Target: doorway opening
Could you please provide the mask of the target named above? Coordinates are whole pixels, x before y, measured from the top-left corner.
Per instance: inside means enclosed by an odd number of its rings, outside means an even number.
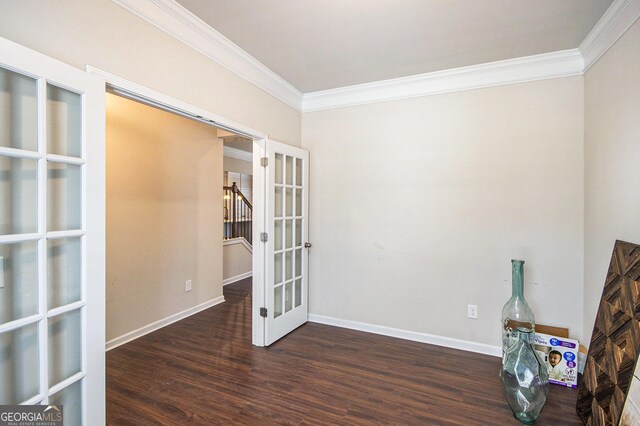
[[[108,92],[106,96],[106,151],[107,155],[106,226],[107,245],[106,338],[109,350],[225,301],[222,285],[225,253],[230,248],[231,266],[249,269],[242,278],[251,277],[252,255],[250,250],[243,253],[223,245],[223,216],[220,206],[224,184],[223,137],[239,137],[210,124],[195,120]],[[251,195],[253,187],[246,187],[245,192]],[[254,141],[244,138],[249,147]],[[239,259],[232,259],[239,254],[243,256]]]
[[[253,266],[252,262],[253,244],[253,141],[245,137],[222,130],[218,130],[218,136],[223,142],[223,150],[224,154],[223,165],[224,172],[223,217],[223,285],[228,285],[252,277]]]

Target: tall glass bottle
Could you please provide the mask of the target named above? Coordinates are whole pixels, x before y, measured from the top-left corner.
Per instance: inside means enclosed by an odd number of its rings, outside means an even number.
[[[503,307],[502,314],[502,352],[504,357],[507,348],[517,341],[518,336],[515,332],[516,330],[527,331],[534,331],[535,327],[535,318],[533,313],[529,306],[526,302],[524,296],[524,260],[511,260],[512,266],[512,296]]]
[[[512,296],[505,305],[502,313],[503,335],[503,356],[500,376],[506,398],[516,418],[526,424],[533,424],[538,417],[546,401],[549,389],[547,367],[536,353],[533,346],[535,335],[535,319],[533,313],[524,298],[523,270],[524,260],[512,260]]]

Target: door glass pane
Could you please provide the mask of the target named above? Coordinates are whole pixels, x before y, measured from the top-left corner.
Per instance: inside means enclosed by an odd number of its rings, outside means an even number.
[[[276,220],[274,223],[274,250],[278,251],[283,249],[283,245],[282,241],[283,235],[283,224],[282,220]]]
[[[293,189],[291,188],[286,188],[286,216],[290,217],[291,216],[293,215]]]
[[[288,156],[286,158],[286,184],[289,185],[293,185],[293,158]]]
[[[48,231],[54,231],[76,229],[82,229],[81,214],[81,167],[76,165],[63,164],[59,163],[47,163],[47,187],[48,191],[47,202],[47,209]]]
[[[283,182],[283,156],[280,154],[275,154],[275,183],[278,184],[282,184]]]
[[[302,216],[302,189],[296,189],[296,204],[295,202],[296,207],[295,212],[295,216],[299,216],[298,217]]]
[[[12,158],[0,156],[0,234],[12,234],[37,232],[37,160]]]
[[[63,405],[64,426],[80,426],[82,417],[82,380],[80,380],[52,395],[49,399],[49,405]]]
[[[299,279],[295,281],[295,307],[297,307],[301,305],[302,297],[302,281],[303,280]]]
[[[281,217],[283,216],[282,205],[282,200],[283,188],[279,187],[275,187],[274,208],[274,216],[277,217]]]
[[[296,235],[295,242],[295,246],[297,247],[302,245],[302,219],[298,219],[294,222],[296,222],[296,229],[295,233]]]
[[[303,185],[302,166],[302,159],[296,158],[296,185],[301,186]]]
[[[15,330],[0,334],[0,405],[19,404],[38,394],[39,386],[39,365],[37,324],[31,324]]]
[[[295,252],[295,277],[297,277],[301,276],[302,270],[302,249],[297,249]]]
[[[282,315],[282,295],[282,285],[274,288],[274,318],[279,316]]]
[[[274,259],[274,284],[277,284],[282,282],[282,263],[283,255],[284,254],[280,253],[279,254],[275,254]]]
[[[293,302],[293,282],[289,282],[285,284],[285,312],[289,312],[292,308]]]
[[[36,80],[0,67],[0,146],[33,151],[37,151],[37,91]]]
[[[292,278],[293,264],[293,253],[292,251],[288,251],[285,255],[285,280],[289,280]]]
[[[81,371],[81,314],[80,310],[75,310],[49,319],[48,335],[49,373],[49,385],[52,386],[68,378]]]
[[[47,87],[47,153],[77,157],[81,157],[81,134],[82,130],[81,121],[82,117],[81,112],[81,97],[80,95],[58,87],[48,84]]]
[[[285,247],[288,248],[292,248],[292,242],[293,230],[292,228],[293,224],[293,220],[289,219],[288,219],[286,220],[285,221]]]
[[[48,300],[48,308],[51,309],[81,300],[81,238],[65,238],[67,239],[49,240],[47,250],[48,269],[47,278]]]
[[[38,290],[37,245],[35,241],[21,243],[0,245],[0,324],[33,315],[38,313]]]

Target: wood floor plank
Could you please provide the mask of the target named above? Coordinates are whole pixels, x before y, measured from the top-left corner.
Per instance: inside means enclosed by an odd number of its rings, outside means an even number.
[[[123,425],[310,424],[368,425],[372,424],[471,425],[518,425],[503,396],[498,376],[499,358],[313,323],[304,325],[268,348],[251,346],[251,278],[224,287],[226,302],[107,352],[107,425]],[[537,425],[582,424],[575,412],[576,390],[552,386],[549,398]]]

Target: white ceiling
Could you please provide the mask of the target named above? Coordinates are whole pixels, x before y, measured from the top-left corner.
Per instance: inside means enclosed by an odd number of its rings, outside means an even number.
[[[613,0],[176,0],[183,6],[304,93],[323,90],[549,52],[577,48]]]

